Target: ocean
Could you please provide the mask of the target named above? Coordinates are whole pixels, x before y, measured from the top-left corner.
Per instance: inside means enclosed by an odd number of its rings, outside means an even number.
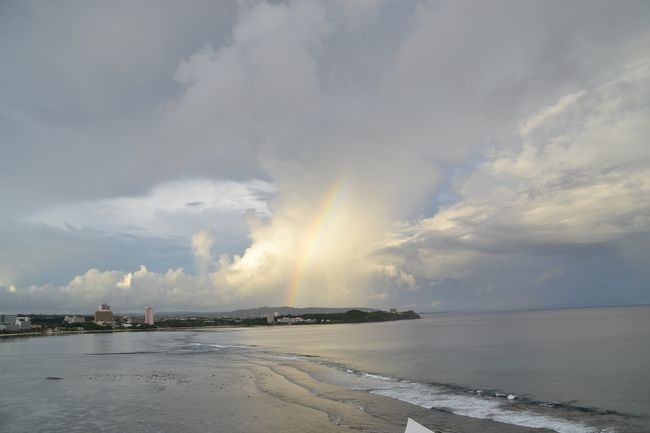
[[[376,323],[95,334],[0,339],[0,432],[91,431],[195,432],[202,431],[402,431],[407,416],[419,416],[425,425],[445,431],[534,431],[537,427],[561,433],[650,432],[650,306],[640,306],[485,313],[424,314],[421,320]]]

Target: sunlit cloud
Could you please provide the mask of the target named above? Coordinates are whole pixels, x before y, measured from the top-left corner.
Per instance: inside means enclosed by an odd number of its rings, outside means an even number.
[[[12,157],[0,161],[0,187],[7,206],[0,234],[0,304],[21,308],[91,308],[102,300],[125,310],[135,303],[169,309],[225,309],[264,304],[446,308],[485,308],[647,301],[647,271],[639,258],[650,244],[649,66],[650,40],[642,4],[623,8],[613,4],[573,5],[470,5],[454,2],[253,1],[211,11],[223,21],[182,31],[183,42],[171,41],[155,23],[145,30],[147,44],[173,58],[153,62],[142,59],[143,43],[114,45],[103,38],[97,44],[124,62],[115,67],[116,82],[105,74],[106,88],[93,99],[87,92],[41,93],[0,109],[12,127],[0,129],[4,143],[19,143],[3,152]],[[84,55],[88,47],[76,47],[74,57],[89,70],[104,70],[103,59]],[[75,89],[80,77],[55,74],[57,85],[44,80],[38,88]],[[157,12],[170,27],[193,21],[173,8]],[[14,71],[8,88],[34,89],[26,74]],[[627,293],[603,286],[627,271]],[[81,24],[58,17],[66,34]],[[140,73],[154,81],[148,93],[141,90]],[[21,38],[25,53],[41,50]],[[602,283],[598,300],[590,289]],[[139,30],[127,25],[130,36]]]

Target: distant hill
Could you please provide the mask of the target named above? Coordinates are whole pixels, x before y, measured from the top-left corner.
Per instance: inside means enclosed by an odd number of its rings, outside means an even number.
[[[343,313],[354,309],[368,312],[372,311],[376,311],[375,309],[354,307],[344,308],[312,307],[298,308],[283,306],[281,307],[262,307],[250,309],[242,309],[222,314],[240,318],[249,317],[257,317],[269,314],[273,314],[276,312],[281,315],[295,315],[293,316],[308,314]]]
[[[359,310],[369,312],[379,310],[365,307],[348,307],[344,308],[326,307],[313,307],[297,308],[285,306],[277,307],[262,307],[247,309],[241,309],[229,312],[162,312],[156,315],[160,317],[178,316],[207,317],[231,317],[236,318],[259,317],[271,314],[277,313],[281,315],[294,315],[294,316],[308,314],[344,313],[350,310]]]

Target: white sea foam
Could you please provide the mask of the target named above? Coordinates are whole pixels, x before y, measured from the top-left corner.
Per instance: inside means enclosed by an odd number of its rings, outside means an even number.
[[[395,379],[388,377],[375,374],[367,373],[362,373],[363,376],[368,378],[380,380],[385,381],[395,381]]]
[[[293,355],[285,355],[271,354],[267,354],[267,356],[274,359],[285,360],[298,360],[302,359],[301,357]]]
[[[188,343],[187,346],[199,347],[210,348],[220,349],[237,348],[244,348],[248,346],[238,345],[230,345],[216,344],[200,343],[194,342],[192,343]]]
[[[359,380],[363,383],[362,387],[374,394],[390,397],[426,408],[444,409],[456,414],[476,418],[489,419],[505,423],[527,427],[549,429],[561,433],[598,433],[598,430],[582,423],[526,411],[513,410],[508,408],[504,400],[491,397],[455,393],[445,388],[397,379],[372,373],[356,372],[344,368],[345,373],[355,375],[357,379],[355,384],[361,384]],[[511,394],[507,398],[511,400],[517,397]]]

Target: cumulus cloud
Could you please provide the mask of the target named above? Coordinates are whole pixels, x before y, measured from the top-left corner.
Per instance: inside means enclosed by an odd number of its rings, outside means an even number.
[[[49,285],[20,288],[12,292],[4,291],[3,304],[10,309],[21,308],[31,311],[42,311],[45,305],[51,305],[47,309],[67,312],[82,311],[91,311],[98,302],[106,302],[112,305],[114,309],[125,311],[138,311],[146,305],[152,304],[170,308],[200,308],[201,304],[207,301],[209,306],[217,308],[225,298],[224,294],[214,290],[207,277],[189,275],[182,268],[170,269],[166,272],[158,273],[150,272],[144,265],[134,272],[106,271],[91,269],[62,286]]]
[[[182,52],[166,70],[168,82],[132,122],[115,115],[110,122],[61,123],[58,128],[4,129],[16,143],[26,142],[42,152],[48,139],[61,146],[53,164],[32,163],[26,150],[16,150],[22,169],[54,193],[36,195],[34,183],[21,178],[19,193],[7,190],[12,216],[30,236],[1,235],[12,244],[0,253],[0,284],[5,288],[2,299],[25,302],[59,296],[79,306],[97,304],[99,298],[126,309],[127,300],[176,308],[199,308],[288,303],[299,305],[402,305],[447,308],[585,303],[597,299],[590,293],[594,263],[608,262],[599,281],[614,280],[638,252],[647,249],[650,157],[647,144],[649,111],[647,4],[621,6],[606,2],[563,5],[509,3],[483,5],[448,2],[352,2],[289,1],[285,2],[242,2],[220,29],[220,37],[195,36],[200,42]],[[63,242],[92,232],[98,246],[111,244],[111,252],[151,238],[162,252],[180,254],[164,261],[158,256],[129,257],[129,264],[97,256],[69,284],[18,284],[25,274],[39,274],[52,251],[28,262],[38,235],[47,233],[71,258],[88,257],[89,248]],[[637,300],[644,271],[637,265],[624,296]],[[41,180],[55,177],[49,165],[61,167],[70,191]],[[603,288],[601,300],[618,303],[618,295]],[[96,269],[132,269],[136,263],[148,263],[138,271],[102,271]],[[1,176],[24,176],[5,164]],[[85,290],[77,303],[65,296]],[[41,198],[21,205],[24,196]]]
[[[131,287],[131,283],[133,275],[132,273],[128,273],[124,275],[123,279],[116,284],[117,288],[127,289]]]
[[[522,120],[515,131],[515,143],[493,148],[479,168],[468,175],[458,188],[461,200],[429,217],[420,219],[401,228],[402,239],[386,250],[406,263],[421,284],[426,285],[445,279],[465,280],[479,268],[483,273],[485,264],[516,254],[532,254],[542,267],[548,264],[542,256],[552,256],[569,246],[614,243],[631,236],[650,232],[650,156],[647,137],[650,132],[647,120],[650,116],[650,95],[647,83],[650,78],[648,62],[640,61],[626,65],[617,78],[595,87],[561,97],[556,103]],[[563,268],[555,266],[542,272],[529,280],[540,283],[559,278],[567,274]]]

